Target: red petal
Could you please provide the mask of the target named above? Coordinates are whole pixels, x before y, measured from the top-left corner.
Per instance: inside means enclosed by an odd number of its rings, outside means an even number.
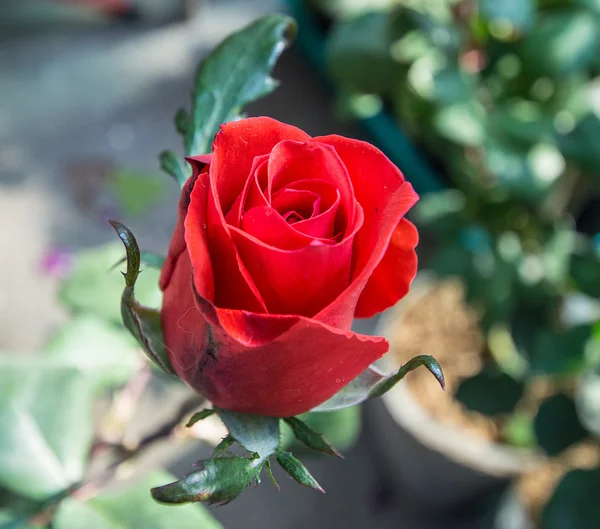
[[[296,231],[277,211],[270,207],[256,207],[246,212],[242,218],[241,231],[245,233],[268,246],[282,250],[298,250],[304,248],[313,242],[314,238]],[[245,254],[241,251],[242,259]],[[234,240],[237,240],[236,235],[234,235]]]
[[[179,203],[177,223],[171,240],[167,257],[161,271],[159,284],[162,291],[166,288],[170,280],[176,260],[186,247],[184,235],[184,223],[187,213],[190,201],[190,195],[195,184],[199,174],[207,172],[211,157],[211,155],[194,158],[188,158],[188,161],[192,167],[193,173],[183,187],[180,197]]]
[[[418,232],[415,226],[406,219],[402,219],[394,231],[385,255],[369,279],[360,297],[355,313],[355,317],[370,317],[392,306],[408,293],[410,285],[417,271],[417,256],[415,249],[419,239]]]
[[[307,134],[297,128],[267,117],[255,117],[227,123],[222,125],[214,140],[211,168],[211,178],[215,178],[215,185],[216,195],[223,212],[228,212],[235,199],[242,191],[249,176],[253,161],[256,156],[269,154],[275,145],[284,140],[290,140],[305,141],[310,138]]]
[[[284,250],[269,246],[254,237],[235,228],[230,229],[239,253],[261,294],[267,306],[269,312],[274,314],[313,315],[337,297],[348,286],[351,270],[351,262],[354,233],[338,244],[327,244],[313,239],[310,245],[296,250]],[[278,218],[292,231],[294,230],[280,217]],[[360,227],[362,219],[358,220],[356,228]]]
[[[208,398],[215,406],[241,412],[280,417],[294,416],[308,411],[330,398],[386,352],[389,344],[383,338],[363,336],[330,328],[310,319],[287,316],[251,315],[237,311],[229,311],[229,317],[233,320],[238,320],[237,329],[263,329],[280,325],[279,320],[284,321],[286,325],[295,322],[288,330],[272,341],[253,346],[240,343],[232,338],[221,327],[211,327],[215,344],[214,359],[196,355],[197,347],[188,347],[186,359],[179,358],[179,363],[190,367],[182,374],[189,384]],[[248,326],[248,317],[255,320]]]
[[[332,147],[314,142],[283,141],[272,149],[268,167],[272,194],[294,182],[308,179],[323,180],[330,183],[339,191],[341,199],[339,209],[341,217],[336,226],[336,231],[344,231],[346,234],[354,229],[354,221],[355,203],[351,180],[345,165]]]
[[[164,340],[167,347],[170,362],[179,377],[185,379],[194,369],[198,369],[207,359],[205,352],[208,337],[206,320],[195,302],[192,284],[192,268],[188,252],[182,252],[175,262],[171,280],[164,292],[161,319]]]
[[[414,204],[418,200],[418,196],[397,167],[380,151],[368,143],[334,135],[313,139],[316,141],[332,145],[348,169],[354,189],[356,199],[364,210],[364,224],[355,237],[354,254],[354,268],[352,282],[342,295],[322,311],[316,318],[335,327],[349,330],[359,297],[372,273],[383,258],[393,233],[402,218]]]

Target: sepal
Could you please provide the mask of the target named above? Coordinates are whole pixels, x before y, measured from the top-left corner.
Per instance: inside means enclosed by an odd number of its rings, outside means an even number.
[[[443,372],[438,362],[431,355],[420,355],[411,359],[397,370],[394,374],[386,375],[373,366],[370,367],[347,385],[329,400],[317,407],[312,411],[319,412],[336,410],[359,404],[369,399],[381,396],[391,389],[411,371],[422,366],[426,367],[445,390],[445,382]]]
[[[122,224],[115,221],[109,221],[122,241],[126,249],[127,271],[123,273],[126,285],[121,298],[121,314],[124,325],[139,342],[147,356],[159,367],[168,374],[175,374],[169,360],[163,337],[159,311],[142,306],[136,301],[134,293],[136,281],[140,272],[141,257],[139,247],[131,231]]]

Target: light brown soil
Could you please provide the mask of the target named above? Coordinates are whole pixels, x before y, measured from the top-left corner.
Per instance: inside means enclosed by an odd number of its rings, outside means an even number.
[[[454,400],[453,396],[461,381],[478,373],[482,369],[484,339],[479,329],[477,312],[464,302],[464,289],[459,280],[447,280],[439,283],[426,293],[407,299],[402,312],[401,319],[391,338],[390,349],[399,366],[418,354],[432,354],[442,366],[447,385],[446,392],[440,392],[436,381],[426,369],[415,370],[405,381],[418,398],[419,402],[435,417],[471,432],[479,437],[495,441],[498,436],[498,428],[494,421],[487,418],[480,414],[468,412],[462,405]]]

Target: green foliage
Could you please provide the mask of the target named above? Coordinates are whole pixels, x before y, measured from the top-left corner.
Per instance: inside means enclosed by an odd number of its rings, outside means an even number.
[[[576,529],[595,529],[600,526],[600,510],[598,506],[598,498],[600,494],[600,469],[596,468],[592,470],[574,470],[570,472],[562,479],[544,510],[541,521],[543,529],[562,529],[566,527]]]
[[[164,180],[161,176],[128,170],[119,169],[112,174],[109,181],[114,193],[118,200],[123,212],[130,215],[139,215],[147,211],[159,202],[163,195],[166,185]]]
[[[124,253],[122,244],[117,242],[80,251],[75,254],[71,271],[62,284],[59,295],[63,303],[72,311],[86,313],[97,316],[102,319],[117,324],[121,324],[120,300],[123,288],[122,275],[113,267],[123,259]],[[154,308],[160,308],[162,301],[162,295],[158,287],[158,281],[159,271],[146,267],[140,275],[136,284],[136,297],[147,306]]]
[[[184,138],[184,150],[186,155],[198,155],[210,153],[213,139],[221,124],[241,118],[241,110],[247,104],[272,92],[277,84],[270,74],[279,56],[295,36],[296,28],[294,20],[285,15],[273,14],[261,18],[225,39],[200,65],[196,74],[192,96],[192,108],[189,114],[181,108],[177,113],[175,119],[176,128]],[[164,151],[160,156],[160,167],[182,186],[191,172],[172,151]]]
[[[156,471],[133,485],[123,490],[109,491],[104,492],[84,502],[73,499],[65,500],[60,506],[56,514],[53,524],[54,529],[138,529],[169,529],[175,527],[179,529],[218,529],[222,527],[202,506],[189,506],[174,510],[166,509],[154,502],[148,493],[149,489],[158,483],[174,478],[163,471]]]
[[[494,415],[511,413],[523,395],[524,383],[515,379],[504,373],[490,369],[480,372],[476,375],[461,382],[456,394],[456,399],[469,409],[487,415]]]
[[[3,354],[0,358],[0,461],[0,486],[20,495],[37,500],[43,500],[68,488],[82,478],[92,440],[92,405],[93,387],[77,368],[59,358],[30,358],[21,359]]]
[[[575,403],[571,398],[564,394],[558,394],[546,399],[540,406],[534,422],[535,434],[539,445],[549,456],[555,456],[573,444],[579,442],[587,436],[587,432],[580,421]]]

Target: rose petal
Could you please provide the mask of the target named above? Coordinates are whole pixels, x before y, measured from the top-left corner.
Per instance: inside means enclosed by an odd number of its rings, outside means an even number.
[[[415,251],[419,238],[418,231],[410,221],[402,219],[394,231],[388,247],[384,256],[369,279],[359,299],[355,313],[355,317],[370,317],[392,306],[408,293],[410,285],[417,272],[417,255]]]
[[[163,325],[167,328],[177,324],[179,332],[165,332],[167,346],[171,352],[170,359],[179,376],[218,407],[241,412],[280,417],[294,416],[308,411],[329,399],[387,351],[388,343],[382,338],[365,336],[337,330],[310,319],[293,316],[262,315],[227,309],[216,309],[227,330],[220,325],[207,325],[206,320],[191,310],[183,312],[188,300],[185,293],[181,293],[186,302],[181,305],[174,302],[167,307],[174,312],[165,318]],[[186,277],[185,265],[181,263],[182,279]]]
[[[225,216],[226,223],[239,228],[244,209],[252,207],[268,206],[269,204],[262,190],[267,184],[267,171],[269,154],[255,157],[248,179],[241,194],[237,197],[232,206]]]
[[[194,158],[189,158],[188,161],[191,165],[193,174],[184,185],[179,202],[177,223],[170,243],[168,253],[164,264],[162,268],[159,283],[160,288],[164,290],[169,283],[176,261],[179,256],[186,248],[184,224],[190,201],[190,195],[199,174],[207,172],[211,159],[211,155]]]
[[[211,175],[214,175],[216,196],[223,212],[228,212],[236,198],[242,191],[248,178],[255,157],[270,153],[274,146],[283,140],[307,141],[309,137],[306,133],[297,128],[267,117],[255,117],[227,123],[222,125],[213,142],[213,156],[211,166]]]
[[[270,314],[288,314],[312,316],[340,295],[348,286],[350,278],[354,232],[340,243],[328,244],[313,239],[312,244],[296,250],[284,250],[267,245],[249,234],[235,228],[231,228],[231,233],[239,253],[262,296]],[[359,217],[354,230],[359,230],[363,217]],[[292,228],[279,217],[288,228]]]
[[[227,230],[222,214],[216,205],[213,193],[212,179],[209,175],[212,171],[212,163],[208,168],[209,173],[204,172],[199,175],[189,196],[189,204],[185,218],[185,246],[190,254],[194,271],[194,284],[199,293],[219,306],[234,307],[241,307],[258,312],[265,312],[266,308],[253,282],[240,259]],[[208,275],[209,264],[212,271],[210,286]],[[199,171],[205,165],[196,165],[194,171]],[[192,164],[197,163],[197,159],[189,159]],[[172,268],[172,264],[168,268],[168,274]],[[180,239],[177,244],[181,245]]]
[[[380,150],[365,142],[333,135],[313,139],[317,142],[332,145],[348,169],[354,188],[355,197],[364,209],[364,224],[355,237],[353,277],[350,286],[332,303],[318,314],[316,318],[332,326],[344,329],[350,328],[360,294],[364,288],[370,276],[384,256],[393,233],[402,218],[414,204],[418,200],[418,196],[399,170]]]
[[[258,207],[246,212],[242,218],[241,231],[256,239],[266,245],[283,250],[298,250],[307,246],[313,242],[314,238],[296,231],[278,212],[270,207]]]
[[[272,194],[294,182],[309,179],[323,180],[331,183],[334,188],[339,191],[341,199],[339,209],[340,217],[336,222],[335,230],[348,233],[354,229],[354,221],[355,203],[352,184],[345,165],[332,147],[315,142],[282,141],[273,148],[269,161],[269,177]]]

